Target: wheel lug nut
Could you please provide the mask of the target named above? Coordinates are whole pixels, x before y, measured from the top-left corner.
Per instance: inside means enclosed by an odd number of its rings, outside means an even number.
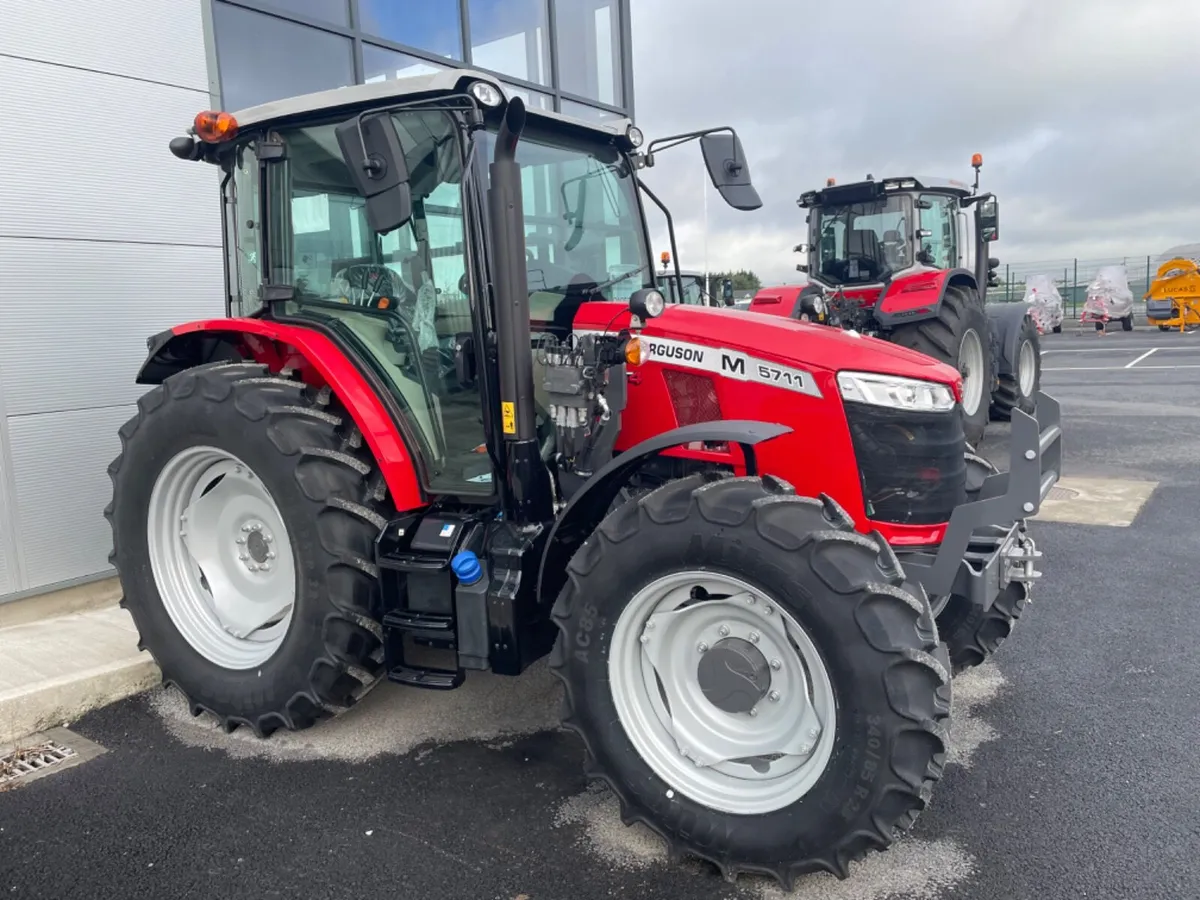
[[[699,653],[703,653],[707,652],[709,648],[707,644],[702,642],[698,645],[697,649]]]
[[[756,632],[750,632],[749,638],[752,643],[758,643],[760,639],[760,635]]]
[[[768,694],[770,701],[775,702],[779,702],[781,694],[777,691],[772,691]]]
[[[766,606],[765,609],[765,613],[766,615],[770,615],[772,614],[774,610],[771,606]]]
[[[248,524],[244,524],[241,526],[241,530],[246,533],[250,532],[252,527]]]
[[[263,526],[259,523],[255,523],[252,527],[255,532],[261,532]]]
[[[730,632],[729,626],[722,625],[719,629],[719,634],[723,637],[728,636]]]
[[[273,551],[269,551],[267,555],[268,560],[269,559],[275,559],[277,554]]]
[[[656,622],[652,621],[648,621],[645,626],[646,630],[654,630]]]
[[[272,543],[274,539],[272,535],[268,532],[264,534],[265,539],[268,543]]]
[[[244,561],[248,560],[249,556],[247,552],[243,552],[239,554],[239,558]]]
[[[759,714],[758,713],[756,708],[752,708],[749,712],[750,717],[755,717]]]
[[[772,659],[770,662],[770,667],[774,670],[778,670],[781,668],[781,664],[780,660],[776,659]]]
[[[641,644],[646,644],[649,642],[650,638],[646,635],[642,635],[640,639]]]
[[[820,736],[820,729],[815,727],[809,730],[809,737],[815,739]]]
[[[752,605],[755,604],[756,600],[753,596],[748,596],[747,599],[748,604]]]
[[[236,539],[236,543],[240,545],[246,543],[246,538],[244,537],[239,537]]]
[[[240,473],[242,472],[242,468],[240,465],[236,465],[235,468],[235,473]]]
[[[807,743],[800,745],[799,749],[800,753],[807,754],[812,750],[812,745]]]

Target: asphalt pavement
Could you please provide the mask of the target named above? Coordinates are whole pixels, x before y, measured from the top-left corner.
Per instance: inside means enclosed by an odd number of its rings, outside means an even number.
[[[258,741],[241,732],[226,737],[161,689],[95,712],[70,728],[107,749],[100,757],[0,795],[0,898],[436,898],[440,900],[589,900],[593,898],[779,898],[773,885],[748,878],[730,886],[699,862],[668,865],[655,838],[619,823],[611,798],[584,785],[579,741],[555,728],[557,688],[540,665],[517,680],[482,677],[447,695],[382,685],[350,716],[304,733]],[[952,760],[928,810],[905,840],[853,867],[848,882],[817,875],[802,882],[793,896],[826,900],[1087,899],[1195,900],[1200,894],[1200,624],[1195,575],[1200,532],[1200,336],[1139,331],[1097,338],[1092,331],[1045,337],[1042,386],[1063,403],[1069,476],[1151,479],[1160,484],[1129,529],[1035,522],[1045,577],[1013,636],[988,664],[956,679]],[[994,425],[983,449],[1004,468],[1006,428]]]

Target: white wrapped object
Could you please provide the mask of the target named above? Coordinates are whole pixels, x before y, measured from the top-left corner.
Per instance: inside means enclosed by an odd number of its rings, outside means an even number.
[[[1132,314],[1133,306],[1133,296],[1129,287],[1125,265],[1120,265],[1100,267],[1094,280],[1089,284],[1083,310],[1084,318],[1088,320],[1105,319],[1121,319]]]
[[[1042,274],[1027,277],[1024,301],[1030,305],[1031,315],[1040,332],[1044,333],[1061,325],[1064,317],[1064,302],[1052,276]]]

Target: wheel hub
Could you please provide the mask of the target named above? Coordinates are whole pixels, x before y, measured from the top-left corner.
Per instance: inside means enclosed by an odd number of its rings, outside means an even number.
[[[272,567],[272,562],[276,557],[276,553],[270,548],[275,539],[270,531],[262,521],[253,520],[241,526],[241,532],[234,541],[240,545],[238,557],[249,571],[269,571]]]
[[[697,670],[697,678],[701,691],[707,700],[721,711],[734,714],[751,712],[768,694],[771,683],[771,669],[765,656],[751,642],[738,638],[727,638],[720,641],[701,657]]]

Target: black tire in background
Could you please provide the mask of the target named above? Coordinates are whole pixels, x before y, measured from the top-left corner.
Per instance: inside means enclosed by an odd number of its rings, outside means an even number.
[[[925,354],[945,363],[961,372],[960,353],[965,335],[972,330],[977,335],[981,351],[983,372],[977,373],[982,382],[982,392],[976,409],[970,413],[963,408],[963,425],[967,442],[974,447],[981,440],[989,420],[989,400],[995,379],[990,337],[990,324],[977,295],[960,285],[950,285],[946,290],[936,318],[898,327],[893,330],[891,339],[898,344]]]
[[[790,485],[773,478],[732,478],[709,472],[680,479],[614,509],[568,564],[568,581],[552,609],[560,632],[549,666],[565,685],[564,726],[580,735],[586,747],[585,773],[608,784],[618,798],[624,823],[643,822],[665,839],[674,859],[685,853],[714,862],[730,880],[742,872],[770,873],[788,888],[802,873],[824,870],[846,878],[848,863],[891,844],[923,811],[944,767],[950,699],[949,673],[928,602],[901,589],[902,576],[890,549],[853,532],[853,523],[835,504],[796,496]],[[610,686],[609,658],[620,650],[610,644],[621,611],[642,588],[664,574],[683,570],[723,571],[753,585],[788,610],[816,644],[832,681],[837,703],[835,751],[814,786],[796,802],[775,811],[752,815],[727,814],[696,802],[668,784],[639,755],[620,720]]]
[[[222,362],[189,369],[171,376],[138,400],[138,411],[120,430],[122,452],[109,467],[114,499],[104,512],[112,527],[114,550],[111,558],[125,591],[122,604],[132,615],[144,648],[161,668],[164,683],[182,690],[194,715],[211,712],[227,731],[246,724],[262,737],[281,727],[298,731],[320,719],[351,706],[383,674],[382,633],[378,623],[379,585],[373,561],[373,543],[386,519],[386,488],[360,433],[326,391],[315,392],[301,382],[274,375],[259,364]],[[243,460],[268,489],[288,528],[296,569],[296,596],[291,624],[277,651],[261,665],[245,670],[224,669],[200,653],[179,632],[163,603],[149,560],[147,517],[152,488],[162,467],[180,451],[198,445],[214,446]]]
[[[1052,333],[1057,334],[1062,334],[1062,324],[1056,325],[1052,327]]]
[[[1122,330],[1128,332],[1133,331],[1134,324],[1132,314],[1121,319]]]
[[[1036,394],[1040,387],[1041,363],[1037,327],[1031,317],[1025,316],[1021,323],[1014,361],[1015,371],[1009,374],[998,375],[998,385],[991,399],[991,417],[1001,420],[1011,419],[1012,410],[1015,408],[1031,415],[1035,411],[1036,403]],[[1028,391],[1022,389],[1021,381],[1022,351],[1027,345],[1032,352],[1028,362],[1033,368],[1032,385]]]

